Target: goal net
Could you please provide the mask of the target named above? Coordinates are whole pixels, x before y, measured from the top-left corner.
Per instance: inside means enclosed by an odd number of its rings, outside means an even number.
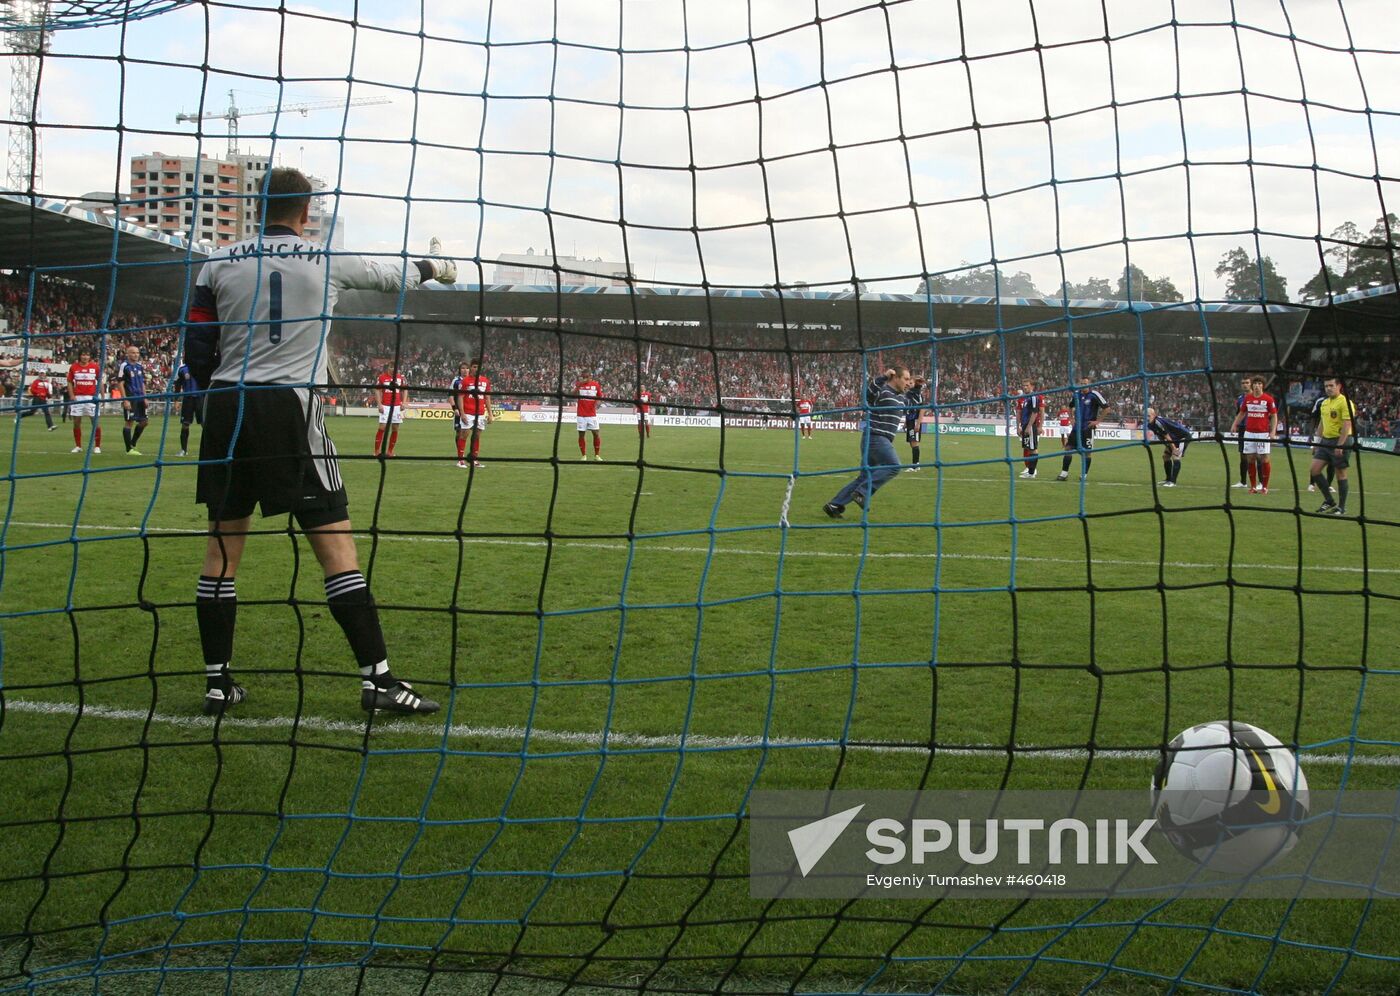
[[[4,423],[0,598],[0,991],[542,991],[589,988],[676,992],[1391,992],[1399,967],[1394,896],[1368,878],[1333,900],[1308,899],[1309,869],[1280,863],[1272,899],[1213,895],[769,898],[751,877],[752,800],[770,790],[1132,790],[1142,797],[1178,732],[1222,719],[1258,725],[1294,753],[1314,792],[1394,789],[1400,757],[1397,302],[1400,27],[1383,2],[781,2],[671,0],[359,3],[25,0],[0,11],[11,78],[8,182],[0,206],[0,371],[17,418]],[[278,466],[213,443],[212,398],[182,379],[212,321],[228,357],[308,324],[318,373],[292,382],[320,447],[305,458],[347,491],[355,564],[374,600],[344,609],[345,565],[311,544],[287,511],[252,518],[240,564],[211,549],[196,479],[237,469],[264,488]],[[271,277],[237,315],[210,311],[199,281],[216,265],[276,268],[270,251],[219,265],[230,247],[268,239],[269,176],[280,167],[306,174],[315,196],[296,229],[330,270],[364,257],[391,276],[292,315]],[[443,708],[413,717],[361,709],[365,629],[382,630],[391,671]],[[220,598],[244,701],[207,711],[210,612]],[[1270,463],[1245,449],[1236,420],[1251,376],[1273,400]],[[1345,466],[1313,460],[1336,391],[1351,402]],[[268,380],[248,363],[219,383],[250,421]],[[880,411],[916,379],[920,401]],[[803,401],[822,432],[793,431]]]

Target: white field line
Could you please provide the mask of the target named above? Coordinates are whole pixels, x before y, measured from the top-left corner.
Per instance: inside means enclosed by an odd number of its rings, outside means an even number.
[[[839,750],[842,745],[833,741],[775,737],[687,735],[649,735],[611,731],[605,740],[608,750],[715,751],[761,748]],[[445,732],[449,740],[493,740],[520,744],[549,745],[567,749],[598,752],[604,748],[604,733],[504,726],[449,725]],[[226,716],[217,722],[222,730],[241,731],[302,729],[325,733],[363,735],[365,722],[336,720],[305,714],[298,721],[290,717],[256,718]],[[152,723],[186,729],[213,730],[217,720],[199,715],[177,715],[88,704],[80,709],[83,719]],[[1400,754],[1359,755],[1320,751],[1302,753],[1304,764],[1400,767]],[[1085,762],[1090,756],[1086,749],[1041,748],[1025,744],[1016,746],[1018,764],[1034,760]],[[76,704],[6,698],[5,710],[42,715],[72,717],[80,713]],[[444,738],[443,728],[430,720],[376,722],[374,733],[411,734],[435,740]],[[938,748],[936,754],[958,757],[1002,758],[1005,754],[1005,745],[985,745],[985,749],[974,747]],[[1156,750],[1096,750],[1094,761],[1122,760],[1145,761],[1159,759]],[[847,751],[928,754],[927,746],[912,745],[846,746]]]
[[[1010,563],[1010,555],[905,551],[901,552],[871,552],[864,555],[868,559],[964,560]],[[1230,565],[1220,562],[1188,561],[1164,561],[1162,567],[1182,569],[1204,569],[1265,570],[1297,574],[1296,565],[1239,562]],[[1304,573],[1330,572],[1352,574],[1400,574],[1400,568],[1363,567],[1346,565],[1307,564]],[[648,539],[637,539],[637,552],[660,552],[690,554],[710,554],[708,545],[664,545]],[[485,545],[544,547],[551,544],[543,540],[503,537],[463,537],[459,541],[465,545]],[[627,551],[630,544],[620,542],[555,539],[553,545],[585,549]],[[860,553],[818,550],[796,550],[789,548],[782,556],[793,558],[829,558],[847,560],[860,557]],[[457,544],[457,537],[382,534],[377,538],[383,542],[439,543]],[[779,551],[720,546],[726,534],[720,533],[713,554],[776,557]],[[1085,565],[1085,558],[1054,557],[1019,555],[1015,559],[1017,563]],[[1096,565],[1157,567],[1157,560],[1119,559],[1094,556],[1091,561]],[[137,538],[143,531],[137,526],[78,525],[77,531],[121,532]],[[41,522],[12,520],[9,526],[74,531],[72,523]],[[199,530],[146,526],[145,533],[183,533],[202,535]]]

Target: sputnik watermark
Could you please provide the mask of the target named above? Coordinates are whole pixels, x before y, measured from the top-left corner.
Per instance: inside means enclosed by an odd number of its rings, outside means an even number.
[[[1187,824],[1164,822],[1162,800],[1141,792],[756,792],[750,804],[751,893],[763,897],[974,897],[981,896],[1228,895],[1400,897],[1400,837],[1393,792],[1314,793],[1313,806],[1282,806],[1276,789],[1270,793],[1242,792],[1225,814]],[[1219,856],[1228,851],[1230,872],[1221,874]],[[1398,858],[1386,860],[1393,841]]]

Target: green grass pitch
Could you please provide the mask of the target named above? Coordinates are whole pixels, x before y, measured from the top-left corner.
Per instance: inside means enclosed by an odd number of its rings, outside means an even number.
[[[1154,491],[1155,456],[1136,443],[1101,449],[1087,482],[1055,483],[1059,451],[1047,447],[1039,481],[1020,481],[1003,439],[925,437],[923,471],[901,474],[876,497],[865,529],[854,505],[839,524],[820,512],[858,459],[854,434],[657,429],[641,455],[634,428],[604,426],[604,464],[579,461],[573,428],[499,422],[484,435],[481,470],[459,470],[446,425],[406,422],[395,461],[369,460],[374,421],[331,420],[395,671],[445,703],[434,719],[365,724],[352,657],[328,612],[310,549],[269,519],[244,556],[234,665],[251,698],[218,726],[199,715],[202,668],[192,602],[203,542],[190,460],[175,459],[175,426],[152,422],[139,459],[122,455],[118,422],[106,420],[105,450],[83,474],[66,426],[47,434],[35,420],[4,434],[3,712],[0,716],[0,991],[22,964],[39,978],[167,967],[369,963],[539,975],[661,988],[827,988],[1002,990],[1023,976],[1028,991],[1158,991],[1170,980],[1264,991],[1392,991],[1399,920],[1389,902],[787,901],[749,898],[743,799],[752,788],[1147,787],[1154,747],[1194,723],[1233,715],[1304,745],[1303,764],[1314,786],[1394,787],[1400,738],[1400,530],[1394,525],[1400,460],[1364,453],[1345,520],[1312,517],[1303,452],[1275,454],[1274,493],[1264,498],[1229,489],[1236,452],[1200,441],[1189,449],[1179,489]]]

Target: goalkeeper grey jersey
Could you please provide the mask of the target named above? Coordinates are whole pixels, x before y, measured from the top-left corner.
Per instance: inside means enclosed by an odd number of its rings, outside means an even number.
[[[412,261],[383,261],[328,251],[324,245],[297,235],[287,227],[268,225],[262,238],[247,240],[220,249],[203,266],[197,280],[190,311],[191,322],[218,323],[221,360],[212,379],[232,383],[319,385],[327,383],[327,339],[331,319],[341,290],[356,289],[395,292],[420,286],[421,273]]]

